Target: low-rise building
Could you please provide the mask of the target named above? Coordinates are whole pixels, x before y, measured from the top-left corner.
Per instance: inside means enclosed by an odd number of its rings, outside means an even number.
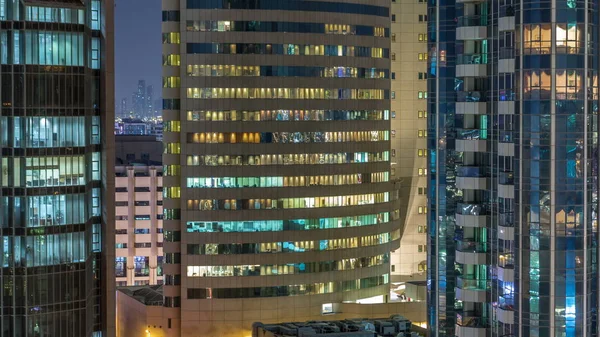
[[[118,136],[116,142],[117,165],[115,169],[116,175],[115,179],[116,235],[115,245],[116,250],[115,273],[117,286],[148,285],[162,284],[163,242],[163,232],[162,219],[163,215],[162,196],[162,166],[160,160],[161,143],[149,136],[144,137],[130,136]]]
[[[211,317],[208,310],[197,311],[190,309],[183,310],[183,314],[186,319],[194,319],[204,322],[209,321],[216,322],[219,337],[269,337],[278,336],[276,326],[293,324],[301,326],[317,323],[323,326],[333,325],[352,329],[357,331],[339,331],[343,334],[328,334],[329,337],[362,337],[363,335],[354,333],[363,328],[362,333],[370,333],[369,337],[384,336],[371,328],[387,327],[384,331],[391,333],[390,321],[395,333],[389,336],[414,337],[409,332],[417,331],[422,335],[425,330],[420,327],[426,322],[426,302],[397,302],[370,304],[350,303],[328,303],[315,305],[301,296],[293,296],[282,300],[283,309],[266,309],[268,304],[264,299],[229,299],[225,301],[224,314],[217,317]],[[117,292],[117,337],[182,337],[182,330],[177,321],[169,318],[167,312],[169,308],[163,306],[163,286],[130,286],[119,288]],[[312,323],[278,323],[290,318],[294,311],[301,313],[304,321]],[[305,336],[318,337],[319,333]],[[402,330],[400,328],[400,322],[404,322]],[[364,332],[367,325],[371,330]],[[193,336],[206,336],[199,333]],[[328,331],[336,328],[324,328]],[[259,330],[262,334],[256,334]]]
[[[252,330],[252,337],[360,337],[382,337],[386,336],[403,337],[417,337],[421,335],[412,329],[423,330],[419,327],[413,326],[409,320],[400,315],[394,315],[388,318],[372,319],[356,318],[358,319],[347,319],[339,321],[318,321],[279,323],[272,324],[254,323]]]

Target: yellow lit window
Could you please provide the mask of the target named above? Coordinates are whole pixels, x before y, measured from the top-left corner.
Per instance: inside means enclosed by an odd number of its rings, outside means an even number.
[[[168,33],[163,33],[163,43],[166,44],[179,44],[180,42],[180,33],[178,32],[172,32]]]
[[[163,190],[163,196],[164,198],[179,199],[181,195],[181,188],[178,186],[174,186],[176,187],[165,187]]]
[[[180,55],[178,54],[171,54],[164,56],[164,58],[163,65],[168,66],[180,66]]]
[[[165,122],[163,127],[163,131],[168,132],[180,132],[181,128],[180,125],[180,121],[168,121],[166,122]]]
[[[166,145],[165,143],[164,153],[169,154],[180,154],[180,143],[167,143]]]
[[[163,174],[166,176],[180,176],[180,173],[181,169],[180,165],[165,165],[163,168]]]
[[[179,88],[181,84],[180,77],[170,76],[172,77],[163,77],[163,87],[166,88]]]

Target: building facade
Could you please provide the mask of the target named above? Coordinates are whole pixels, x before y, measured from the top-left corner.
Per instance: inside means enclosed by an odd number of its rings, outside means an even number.
[[[390,45],[389,0],[362,1],[189,1],[163,0],[163,52],[164,186],[165,317],[174,329],[173,335],[199,334],[205,336],[239,335],[240,329],[249,329],[253,321],[301,320],[314,314],[320,315],[323,304],[344,302],[384,302],[389,294],[389,253],[398,247],[401,227],[397,186],[390,181]]]
[[[598,246],[597,218],[598,168],[598,1],[473,1],[429,2],[428,134],[429,166],[429,299],[431,336],[597,336]]]
[[[162,143],[152,136],[142,136],[120,135],[115,137],[115,156],[116,160],[115,175],[115,207],[116,211],[115,222],[115,247],[116,251],[115,266],[116,285],[120,287],[127,286],[157,285],[162,283],[163,247],[163,234],[162,177],[163,173],[162,160]]]
[[[0,279],[3,295],[0,304],[0,337],[34,336],[114,336],[114,189],[112,124],[114,120],[113,27],[113,0],[61,1],[28,1],[0,0],[0,159],[2,167],[0,178],[0,223],[3,252],[0,258]]]
[[[398,181],[400,185],[400,216],[404,226],[400,247],[391,256],[391,272],[393,281],[415,280],[424,280],[426,276],[427,244],[427,96],[427,4],[425,0],[396,0],[391,2],[391,130],[391,178]]]
[[[162,197],[162,166],[136,164],[129,166],[116,166],[115,171],[115,204],[116,208],[115,221],[116,236],[115,245],[116,251],[115,268],[116,286],[149,285],[163,284],[163,266],[163,233],[162,220],[163,216]]]

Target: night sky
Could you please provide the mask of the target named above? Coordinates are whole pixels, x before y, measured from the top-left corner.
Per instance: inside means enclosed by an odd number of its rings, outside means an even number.
[[[153,85],[155,99],[160,98],[161,90],[162,55],[161,46],[161,0],[115,0],[116,5],[115,12],[115,57],[116,61],[115,68],[116,73],[115,86],[115,102],[119,108],[122,97],[127,99],[127,104],[131,108],[131,94],[137,90],[137,84],[140,79],[146,80],[146,85]]]

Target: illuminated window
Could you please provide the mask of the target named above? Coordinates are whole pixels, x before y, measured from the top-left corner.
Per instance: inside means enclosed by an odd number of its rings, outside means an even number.
[[[168,55],[163,55],[163,65],[166,66],[180,66],[180,55],[178,54],[170,54]]]
[[[163,170],[163,174],[166,176],[180,176],[181,172],[181,168],[180,165],[164,165]]]
[[[250,111],[242,111],[230,110],[222,111],[187,111],[187,121],[213,121],[217,122],[222,121],[275,121],[279,122],[298,121],[314,121],[337,120],[387,120],[387,110],[272,110]]]
[[[163,33],[163,44],[179,44],[180,42],[180,33],[178,32],[171,32],[169,33]]]
[[[381,100],[386,98],[388,90],[372,89],[357,89],[303,88],[187,88],[187,98],[202,99],[312,99],[347,99],[351,100],[358,99]]]
[[[163,77],[163,87],[166,88],[179,88],[181,84],[181,82],[180,77],[170,76],[172,77]]]
[[[172,121],[168,121],[164,122],[163,127],[163,131],[166,132],[180,132],[181,128],[180,123],[180,121],[176,120]]]
[[[179,199],[181,196],[180,187],[176,186],[177,187],[165,187],[163,190],[163,198]]]
[[[164,146],[164,153],[169,154],[180,154],[181,149],[180,144],[181,143],[166,143]]]

